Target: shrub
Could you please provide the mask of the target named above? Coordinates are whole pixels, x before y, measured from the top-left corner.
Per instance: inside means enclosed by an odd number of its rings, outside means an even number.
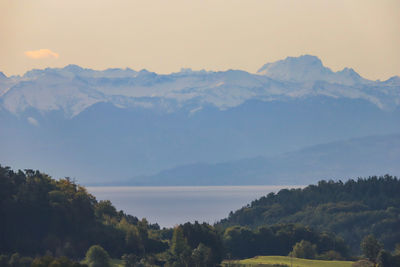
[[[93,245],[87,251],[85,260],[89,267],[110,267],[110,258],[108,253],[101,246],[97,245]]]
[[[314,259],[316,254],[316,245],[311,244],[309,241],[302,240],[294,245],[291,255],[297,258],[312,259]]]

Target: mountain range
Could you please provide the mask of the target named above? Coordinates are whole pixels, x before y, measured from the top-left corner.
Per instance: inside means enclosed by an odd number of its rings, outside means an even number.
[[[348,68],[335,72],[323,65],[316,56],[304,55],[265,64],[256,74],[240,70],[212,71],[183,69],[177,73],[159,74],[145,70],[119,69],[93,70],[71,65],[61,68],[51,68],[30,71],[21,76],[8,77],[0,72],[0,162],[15,168],[29,166],[42,169],[56,176],[72,175],[83,183],[114,183],[131,179],[131,184],[170,184],[166,181],[158,183],[152,178],[145,182],[143,177],[152,177],[186,165],[187,180],[179,184],[212,184],[217,177],[213,171],[205,172],[209,167],[198,167],[227,165],[222,184],[276,184],[292,181],[275,167],[284,163],[271,160],[280,158],[284,155],[298,155],[302,149],[320,144],[333,144],[370,136],[379,136],[397,144],[396,134],[400,132],[400,77],[396,76],[384,81],[373,81],[363,78],[352,69]],[[323,164],[317,160],[307,168],[296,168],[299,185],[308,172],[314,179],[351,175],[356,175],[361,165],[353,158],[347,158],[345,171],[317,171],[324,169]],[[261,161],[262,165],[274,166],[269,175],[241,175],[234,167],[248,161]],[[345,154],[352,155],[349,147],[337,146],[343,150],[332,160],[341,159]],[[376,148],[376,153],[381,153],[381,160],[391,162],[381,149]],[[392,171],[398,170],[380,161],[385,168],[377,169]],[[201,171],[202,175],[189,175]],[[303,156],[298,156],[297,160],[302,161]]]
[[[162,171],[154,175],[137,177],[118,183],[122,185],[140,186],[145,185],[181,186],[200,185],[258,185],[301,185],[312,184],[322,179],[329,180],[340,180],[344,181],[349,178],[366,177],[384,173],[391,173],[400,174],[400,134],[393,135],[373,136],[352,139],[307,147],[299,150],[268,157],[257,157],[213,164],[205,163],[200,163],[185,165]]]

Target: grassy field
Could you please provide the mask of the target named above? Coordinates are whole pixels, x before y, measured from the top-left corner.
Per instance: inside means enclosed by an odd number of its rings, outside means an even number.
[[[295,258],[291,259],[290,257],[286,256],[258,256],[253,258],[242,260],[229,262],[224,260],[223,265],[225,267],[238,265],[249,266],[255,266],[253,267],[259,266],[277,264],[283,264],[291,267],[351,267],[354,262],[348,261],[332,261],[314,260],[310,260]]]
[[[111,266],[114,267],[122,267],[124,266],[124,262],[122,260],[116,259],[112,259],[111,262]]]
[[[124,261],[119,259],[111,259],[110,262],[112,267],[123,267],[124,265]],[[87,264],[88,263],[84,260],[80,262],[83,264]]]

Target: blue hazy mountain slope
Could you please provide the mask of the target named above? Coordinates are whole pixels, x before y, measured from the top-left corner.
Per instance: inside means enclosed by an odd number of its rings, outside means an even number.
[[[203,162],[210,164],[260,156],[271,156],[313,145],[365,136],[400,133],[400,77],[395,77],[383,82],[365,80],[347,69],[336,73],[323,66],[317,57],[305,56],[273,63],[274,68],[265,68],[258,74],[235,70],[220,72],[183,70],[177,73],[161,75],[144,70],[112,69],[101,71],[86,69],[73,65],[58,69],[33,70],[20,77],[0,75],[0,162],[15,168],[29,167],[42,169],[55,176],[69,175],[84,183],[120,181],[138,176],[149,175],[178,166]],[[303,80],[293,76],[296,70],[309,78]]]
[[[1,150],[0,155],[3,163],[18,167],[23,162],[28,166],[45,168],[50,173],[61,175],[72,175],[85,182],[96,181],[113,181],[156,172],[179,165],[200,162],[209,163],[240,159],[262,155],[273,155],[315,144],[365,135],[400,132],[400,111],[388,113],[365,101],[324,98],[326,99],[313,98],[304,100],[273,102],[249,101],[238,107],[223,111],[212,107],[206,108],[191,116],[185,112],[175,113],[166,113],[145,109],[121,109],[106,103],[96,104],[70,120],[63,119],[63,115],[56,112],[44,116],[34,111],[17,118],[10,114],[1,116],[1,125],[8,125],[0,133]],[[26,122],[25,116],[38,118],[39,127]]]
[[[155,175],[135,178],[121,183],[123,185],[162,185],[167,186],[190,185],[261,185],[265,184],[274,185],[303,185],[316,182],[322,179],[339,179],[343,180],[370,175],[382,175],[388,173],[400,175],[400,134],[394,135],[375,136],[353,139],[312,146],[296,151],[272,157],[258,157],[214,164],[201,163],[186,165],[163,171]]]

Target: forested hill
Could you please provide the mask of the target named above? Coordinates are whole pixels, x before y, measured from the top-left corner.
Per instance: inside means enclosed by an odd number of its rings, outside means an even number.
[[[14,172],[9,168],[0,166],[0,253],[8,254],[18,252],[24,255],[43,255],[47,250],[54,255],[61,255],[73,258],[82,258],[90,246],[98,244],[105,248],[114,257],[119,257],[126,252],[139,254],[163,251],[169,246],[154,236],[150,238],[151,232],[159,229],[158,225],[149,225],[145,219],[139,220],[135,217],[125,214],[121,211],[117,211],[110,201],[97,201],[95,197],[88,193],[85,188],[76,184],[68,178],[56,180],[45,174],[38,171],[28,170]]]
[[[343,237],[353,250],[358,250],[361,239],[365,236],[372,233],[380,239],[388,249],[393,249],[400,239],[400,182],[398,178],[387,175],[381,177],[370,177],[366,179],[350,180],[346,182],[321,181],[316,185],[311,185],[301,189],[284,189],[276,193],[271,193],[232,213],[228,217],[219,222],[217,226],[223,228],[234,225],[248,226],[254,228],[264,225],[271,225],[279,223],[299,223],[320,230],[335,232]]]
[[[68,178],[56,180],[41,172],[32,170],[16,171],[0,166],[0,266],[49,266],[58,266],[54,262],[70,262],[66,266],[80,266],[92,261],[92,249],[102,250],[106,260],[110,256],[116,260],[120,259],[127,266],[217,266],[225,258],[232,259],[253,257],[257,255],[288,255],[297,246],[308,244],[312,249],[312,255],[320,259],[339,260],[353,258],[359,247],[361,239],[372,233],[385,244],[385,249],[391,250],[400,239],[400,181],[396,178],[388,176],[378,178],[374,177],[345,182],[321,182],[316,186],[309,186],[304,189],[282,190],[276,194],[270,194],[231,214],[228,218],[213,226],[206,223],[187,223],[168,229],[160,229],[157,224],[149,224],[145,218],[141,220],[116,209],[110,201],[99,201],[84,188]],[[349,251],[348,244],[352,247],[354,251]],[[378,244],[379,250],[384,248]],[[341,234],[344,239],[336,235]]]

